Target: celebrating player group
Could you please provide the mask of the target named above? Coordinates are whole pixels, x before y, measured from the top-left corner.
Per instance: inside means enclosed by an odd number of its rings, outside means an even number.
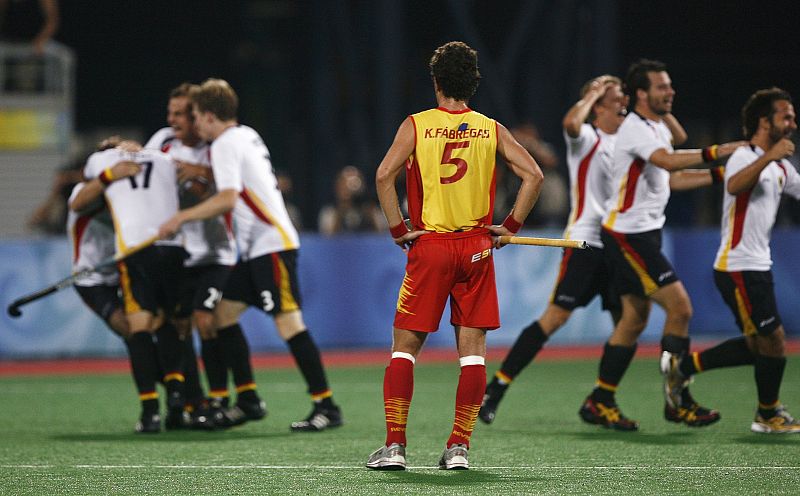
[[[624,78],[604,74],[588,81],[562,121],[573,203],[564,239],[585,241],[589,250],[565,248],[551,297],[543,313],[521,333],[487,386],[486,333],[500,327],[492,251],[520,230],[538,197],[544,176],[536,161],[503,125],[467,106],[480,81],[477,52],[460,41],[438,47],[429,61],[436,107],[406,117],[375,174],[378,197],[395,243],[406,253],[407,263],[395,310],[391,356],[383,378],[386,439],[365,464],[375,470],[403,470],[406,466],[406,428],[413,391],[415,363],[429,334],[436,331],[448,298],[461,370],[456,391],[453,424],[438,462],[441,469],[467,469],[471,436],[478,419],[489,425],[498,420],[499,407],[511,384],[573,312],[599,295],[615,326],[603,349],[596,382],[577,412],[584,422],[622,431],[637,431],[639,423],[623,414],[615,394],[633,358],[653,302],[665,310],[661,360],[665,420],[699,428],[720,421],[721,413],[698,402],[689,391],[689,381],[699,373],[722,367],[753,365],[758,398],[751,430],[760,433],[800,433],[800,423],[783,408],[779,395],[785,365],[784,332],[773,291],[769,238],[782,194],[800,198],[800,176],[788,159],[795,151],[789,137],[797,129],[791,95],[775,87],[756,91],[742,106],[744,140],[710,145],[700,149],[674,149],[688,138],[672,111],[675,92],[665,64],[641,58],[630,66]],[[199,85],[183,84],[170,93],[167,124],[144,145],[113,139],[90,157],[70,201],[69,231],[73,238],[75,272],[137,248],[114,269],[93,273],[75,282],[80,298],[125,341],[142,407],[136,431],[153,434],[162,428],[159,382],[166,393],[164,428],[220,429],[263,418],[267,411],[255,384],[248,345],[238,321],[247,306],[257,307],[273,318],[307,384],[313,407],[305,419],[290,424],[293,431],[319,431],[343,425],[342,411],[334,401],[318,349],[304,322],[297,273],[299,238],[277,188],[268,149],[256,131],[237,122],[237,94],[224,80],[210,79]],[[723,187],[721,239],[711,276],[742,333],[702,352],[690,350],[691,299],[661,245],[669,192],[714,185]],[[492,224],[497,154],[521,181],[513,208],[500,224]],[[208,392],[201,382],[191,335],[197,329]],[[395,181],[405,171],[408,211],[403,213]],[[235,385],[235,400],[228,391],[229,373]]]

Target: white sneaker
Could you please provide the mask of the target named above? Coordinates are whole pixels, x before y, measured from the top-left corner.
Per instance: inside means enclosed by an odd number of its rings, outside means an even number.
[[[439,468],[446,470],[466,470],[469,468],[468,457],[468,447],[464,444],[454,444],[453,446],[445,449],[439,461]]]
[[[393,443],[388,446],[383,446],[371,454],[365,467],[376,470],[405,470],[406,466],[405,453],[405,446],[398,443]]]

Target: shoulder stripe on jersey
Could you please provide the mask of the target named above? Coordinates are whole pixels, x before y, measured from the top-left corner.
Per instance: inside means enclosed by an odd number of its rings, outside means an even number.
[[[173,136],[169,136],[162,141],[160,148],[162,152],[166,153],[171,148],[172,142],[177,137]]]
[[[640,158],[637,158],[630,164],[625,189],[624,199],[620,213],[626,212],[634,203],[636,188],[638,180],[644,168],[644,160]]]
[[[577,177],[577,209],[574,221],[577,221],[581,216],[584,208],[586,196],[585,192],[586,188],[586,179],[588,175],[589,167],[591,161],[601,141],[600,137],[598,134],[596,143],[588,153],[581,161],[579,165]]]

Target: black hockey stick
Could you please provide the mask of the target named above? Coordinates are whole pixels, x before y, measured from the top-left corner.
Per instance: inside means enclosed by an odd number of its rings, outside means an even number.
[[[125,251],[103,261],[92,267],[77,272],[47,287],[19,298],[15,300],[7,307],[7,311],[10,316],[16,318],[22,315],[20,307],[29,303],[47,296],[67,287],[71,286],[79,279],[87,275],[113,265],[127,257],[151,245],[160,238],[154,236],[141,243]]]

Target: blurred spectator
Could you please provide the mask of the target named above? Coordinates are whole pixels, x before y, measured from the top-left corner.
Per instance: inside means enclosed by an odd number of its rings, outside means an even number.
[[[337,175],[334,186],[335,203],[323,206],[319,212],[318,223],[320,232],[327,235],[331,235],[344,232],[358,232],[379,231],[387,228],[385,219],[378,205],[369,195],[363,175],[360,170],[353,166],[345,166]]]
[[[67,202],[74,186],[83,180],[82,173],[82,168],[85,163],[85,157],[81,157],[61,167],[56,171],[50,191],[45,199],[34,211],[27,222],[28,228],[47,234],[64,234],[67,215]]]
[[[41,57],[44,53],[45,47],[58,30],[59,22],[59,9],[57,0],[0,0],[0,40],[4,42],[17,43],[31,43],[33,57],[7,58],[8,71],[7,80],[3,82],[6,91],[17,91],[28,92],[41,91],[43,87],[43,76],[44,66]]]
[[[282,194],[290,219],[295,227],[298,231],[303,230],[302,212],[294,202],[293,185],[293,181],[290,175],[286,172],[281,170],[276,170],[277,188]]]
[[[509,129],[513,136],[523,145],[539,164],[545,176],[539,198],[525,225],[530,225],[550,227],[560,227],[565,224],[569,206],[569,194],[565,179],[559,170],[559,159],[552,145],[542,140],[536,126],[530,121]]]

